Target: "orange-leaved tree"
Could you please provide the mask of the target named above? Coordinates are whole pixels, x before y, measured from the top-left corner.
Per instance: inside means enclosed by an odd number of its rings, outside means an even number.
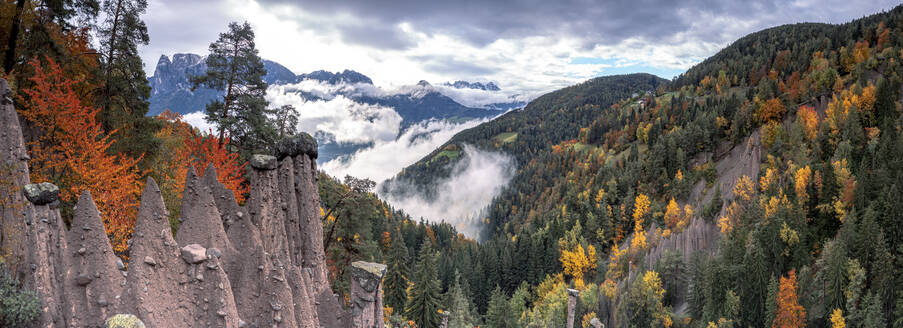
[[[191,159],[191,163],[199,174],[203,174],[203,170],[211,164],[216,168],[219,182],[234,193],[236,199],[239,203],[243,203],[246,195],[249,191],[249,187],[245,180],[244,176],[246,163],[240,162],[238,153],[229,151],[230,141],[229,137],[223,137],[222,142],[210,132],[206,134],[193,132],[185,139],[185,145]]]
[[[112,143],[109,135],[105,135],[100,124],[96,119],[99,109],[84,104],[74,88],[80,82],[67,76],[64,69],[52,59],[46,57],[44,65],[37,58],[29,61],[35,72],[28,81],[32,83],[19,98],[22,106],[18,112],[35,127],[41,130],[41,136],[29,143],[31,175],[32,181],[51,181],[60,187],[61,208],[67,213],[83,191],[90,191],[100,212],[114,251],[121,255],[128,249],[127,242],[132,232],[138,208],[138,197],[142,188],[141,177],[137,164],[140,159],[110,154],[106,151]]]
[[[238,202],[243,202],[249,189],[244,176],[245,163],[239,161],[239,155],[229,151],[230,143],[226,137],[221,145],[215,138],[211,138],[211,133],[205,134],[195,130],[188,123],[184,122],[180,114],[166,110],[157,117],[164,122],[164,126],[155,136],[162,140],[167,156],[157,156],[161,159],[152,165],[152,174],[171,181],[160,184],[164,195],[170,194],[172,199],[167,201],[167,206],[175,208],[176,212],[185,184],[185,179],[189,163],[198,174],[204,174],[204,170],[211,164],[216,168],[218,180],[233,192]]]
[[[805,134],[807,140],[811,142],[817,138],[818,128],[818,116],[816,112],[813,107],[809,106],[800,106],[798,112],[798,120],[799,124],[803,127]]]
[[[780,285],[776,301],[777,306],[772,328],[800,328],[806,326],[805,309],[798,303],[797,286],[797,279],[795,270],[791,270],[787,277],[780,277]]]

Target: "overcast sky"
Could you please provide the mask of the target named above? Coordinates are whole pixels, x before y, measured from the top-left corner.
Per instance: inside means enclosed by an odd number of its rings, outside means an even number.
[[[803,22],[839,23],[892,8],[896,3],[888,0],[799,0],[795,1],[701,0],[684,1],[662,0],[593,1],[589,0],[454,0],[409,0],[387,1],[365,0],[150,0],[145,18],[151,38],[150,45],[140,48],[147,74],[151,75],[160,55],[187,52],[206,54],[208,46],[231,21],[248,21],[254,28],[261,57],[281,63],[298,74],[323,69],[333,71],[352,69],[369,76],[380,86],[412,84],[422,79],[436,83],[455,80],[496,81],[504,89],[532,92],[545,91],[568,85],[596,76],[635,72],[650,72],[669,79],[746,34],[780,24]]]

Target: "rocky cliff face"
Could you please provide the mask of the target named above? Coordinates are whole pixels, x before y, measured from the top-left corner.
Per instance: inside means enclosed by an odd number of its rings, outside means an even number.
[[[121,313],[134,314],[149,327],[345,327],[351,324],[350,317],[330,287],[327,275],[317,195],[316,143],[308,136],[286,141],[277,161],[275,157],[264,158],[265,165],[254,165],[251,174],[251,194],[245,206],[239,206],[230,192],[216,180],[215,170],[210,166],[201,178],[190,170],[183,196],[181,224],[177,234],[172,235],[160,190],[153,179],[147,180],[131,242],[130,259],[126,264],[116,257],[105,234],[100,215],[89,192],[82,193],[69,230],[61,218],[55,203],[27,202],[22,194],[23,187],[29,184],[27,158],[17,118],[11,102],[4,96],[0,105],[0,161],[9,168],[0,177],[9,182],[0,192],[5,202],[2,208],[2,246],[15,252],[10,258],[18,259],[17,271],[28,287],[38,290],[44,310],[35,327],[102,327],[106,319]],[[0,79],[0,94],[10,94],[6,82]]]
[[[179,53],[173,55],[171,59],[165,55],[161,56],[155,68],[154,75],[147,80],[152,88],[148,115],[153,116],[157,115],[166,109],[179,113],[185,114],[197,111],[203,111],[208,103],[215,98],[223,96],[221,92],[202,87],[192,90],[189,76],[197,76],[205,74],[207,69],[206,58],[199,55],[187,53]],[[269,60],[263,60],[264,67],[267,72],[263,79],[267,84],[272,85],[294,83],[298,81],[298,77],[288,69],[280,64]]]

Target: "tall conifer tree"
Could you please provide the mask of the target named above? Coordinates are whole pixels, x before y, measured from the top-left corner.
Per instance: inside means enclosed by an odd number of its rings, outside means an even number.
[[[209,54],[206,60],[207,70],[204,75],[192,77],[193,89],[202,86],[224,92],[224,97],[214,100],[206,106],[205,120],[216,125],[218,136],[221,141],[227,135],[245,153],[270,147],[275,141],[277,133],[276,127],[267,115],[274,114],[274,110],[267,108],[268,104],[265,98],[267,84],[262,80],[266,73],[254,41],[255,35],[249,23],[231,22],[227,32],[220,34],[218,39],[209,46]]]
[[[404,240],[397,234],[392,238],[391,247],[391,253],[389,259],[389,266],[387,276],[385,280],[386,291],[385,298],[386,305],[393,308],[397,312],[402,312],[405,308],[407,297],[408,280],[405,275],[409,270],[407,264],[407,258],[408,256],[407,249],[404,245]]]
[[[116,130],[116,142],[110,151],[117,152],[128,152],[133,158],[154,150],[158,144],[153,136],[152,120],[145,117],[149,104],[148,100],[151,90],[143,68],[143,64],[138,52],[138,45],[147,45],[150,41],[145,23],[141,19],[147,8],[147,0],[104,0],[101,7],[105,18],[98,28],[98,35],[101,46],[100,53],[101,63],[99,76],[102,82],[96,100],[101,110],[99,117],[106,133]]]
[[[411,320],[417,323],[419,328],[435,328],[439,327],[441,319],[439,311],[440,303],[440,282],[438,279],[437,262],[438,258],[430,239],[426,238],[420,251],[418,262],[416,266],[413,281],[414,284],[410,292],[406,312],[406,317]]]

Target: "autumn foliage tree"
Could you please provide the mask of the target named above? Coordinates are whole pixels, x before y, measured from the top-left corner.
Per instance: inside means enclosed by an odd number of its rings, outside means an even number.
[[[635,221],[634,236],[631,242],[631,249],[635,252],[646,249],[647,245],[646,238],[646,232],[643,227],[643,223],[645,218],[649,212],[651,203],[648,197],[644,194],[639,194],[635,199],[635,206],[633,214],[633,217]]]
[[[816,139],[818,131],[818,116],[813,107],[809,106],[800,106],[798,110],[798,122],[803,128],[805,132],[806,139],[810,141],[814,141]]]
[[[787,277],[780,277],[780,285],[776,300],[777,306],[772,328],[796,328],[805,327],[806,322],[805,313],[805,309],[798,303],[797,286],[797,278],[795,270],[791,270]]]
[[[786,109],[779,99],[773,98],[762,103],[757,113],[757,115],[761,122],[767,122],[781,119],[786,110]]]
[[[83,104],[74,88],[80,82],[67,77],[62,67],[49,57],[43,64],[35,58],[29,62],[35,73],[29,80],[32,84],[19,99],[23,105],[18,112],[35,127],[41,129],[42,135],[36,140],[29,143],[31,175],[32,181],[49,181],[58,185],[64,214],[69,211],[83,191],[90,191],[101,213],[107,233],[115,252],[122,254],[127,250],[127,241],[131,235],[138,206],[138,197],[142,187],[141,174],[136,166],[140,158],[130,158],[120,154],[112,155],[106,151],[112,145],[111,135],[104,134],[101,125],[97,120],[99,109]]]
[[[227,137],[221,145],[213,138],[197,131],[183,121],[181,115],[167,110],[160,114],[157,118],[164,121],[164,127],[157,132],[155,136],[162,141],[161,152],[165,152],[165,156],[156,156],[157,160],[151,164],[151,174],[161,181],[160,186],[170,213],[170,218],[174,225],[179,213],[181,194],[185,185],[185,178],[190,164],[198,174],[202,174],[211,163],[216,169],[218,180],[233,192],[238,202],[242,203],[250,189],[245,181],[244,170],[245,164],[239,160],[238,154],[229,151],[230,144]]]
[[[564,273],[574,278],[574,282],[578,289],[583,288],[583,277],[588,271],[596,268],[596,248],[590,244],[585,250],[583,246],[578,244],[573,249],[567,250],[569,249],[562,250],[560,260],[564,269]]]

